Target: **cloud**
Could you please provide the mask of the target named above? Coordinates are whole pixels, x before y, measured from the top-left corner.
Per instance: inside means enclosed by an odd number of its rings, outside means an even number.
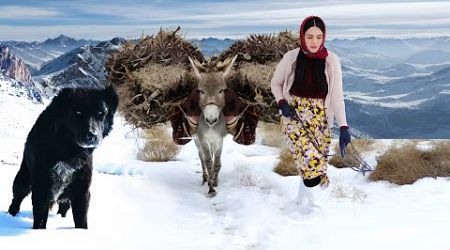
[[[48,18],[57,17],[62,15],[62,13],[54,9],[50,8],[42,8],[23,6],[16,6],[12,5],[10,6],[0,6],[0,19],[27,19]]]
[[[40,31],[35,27],[30,27],[23,24],[4,24],[4,30],[0,30],[0,40],[25,38],[26,31],[30,36],[25,40],[37,39],[47,34],[65,34],[77,37],[104,39],[116,36],[133,37],[139,37],[143,30],[147,34],[151,34],[161,28],[181,26],[188,36],[193,37],[244,37],[250,33],[274,33],[285,29],[297,30],[301,19],[310,15],[319,15],[324,19],[329,28],[329,37],[382,36],[431,36],[450,35],[450,2],[442,1],[431,2],[398,0],[394,2],[384,0],[374,1],[370,0],[362,1],[351,0],[343,1],[326,0],[320,1],[302,1],[278,2],[265,0],[255,1],[216,1],[206,2],[194,0],[180,1],[158,1],[144,2],[139,0],[130,2],[121,0],[104,1],[73,1],[58,5],[52,4],[56,9],[35,9],[49,11],[49,15],[61,15],[50,25],[44,23],[38,26]],[[71,16],[62,17],[61,13],[70,8]],[[40,23],[38,16],[36,22]]]

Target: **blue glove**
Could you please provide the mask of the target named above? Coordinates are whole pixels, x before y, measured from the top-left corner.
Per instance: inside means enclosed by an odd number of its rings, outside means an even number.
[[[351,142],[351,138],[349,132],[348,133],[348,128],[347,126],[344,126],[340,127],[339,145],[341,158],[344,158],[345,154],[345,150],[347,145]]]
[[[279,102],[279,107],[283,116],[288,117],[293,117],[295,114],[295,109],[290,105],[289,105],[284,99]]]

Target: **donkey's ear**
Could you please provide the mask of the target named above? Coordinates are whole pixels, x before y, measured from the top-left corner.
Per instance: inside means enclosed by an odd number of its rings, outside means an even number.
[[[218,70],[223,72],[223,77],[226,77],[230,72],[233,66],[236,59],[237,59],[238,55],[236,55],[232,58],[230,58],[230,57],[226,59],[222,62],[217,64],[217,66],[216,66]]]
[[[194,59],[194,61],[189,55],[188,58],[194,71],[196,77],[199,78],[201,77],[200,73],[203,72],[204,72],[204,68],[198,60]]]

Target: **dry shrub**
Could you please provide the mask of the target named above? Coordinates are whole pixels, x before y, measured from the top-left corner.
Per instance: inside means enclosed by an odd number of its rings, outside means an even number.
[[[353,167],[360,168],[359,163],[355,157],[351,157],[351,155],[361,154],[368,151],[373,150],[373,148],[374,140],[364,139],[354,139],[356,140],[352,140],[351,144],[352,144],[355,150],[354,151],[350,144],[347,146],[346,151],[347,156],[345,156],[343,160],[341,156],[340,155],[339,144],[337,143],[334,148],[335,154],[329,159],[328,163],[333,166],[339,168],[349,167]]]
[[[297,168],[293,157],[289,149],[287,148],[283,148],[280,153],[280,160],[277,166],[275,167],[274,172],[282,176],[292,176],[299,175],[299,172]]]
[[[281,127],[282,126],[278,123],[267,123],[261,122],[258,126],[259,131],[258,132],[262,137],[261,145],[262,144],[268,146],[277,147],[281,147],[282,143],[283,143],[284,137]]]
[[[138,160],[156,162],[160,162],[172,160],[179,152],[179,147],[173,142],[171,138],[166,131],[163,126],[155,126],[150,129],[146,130],[145,137],[147,140],[143,148],[139,151],[137,156]]]
[[[410,184],[423,177],[446,177],[450,176],[450,141],[440,141],[435,143],[433,147],[429,150],[424,151],[417,148],[417,142],[409,142],[400,147],[391,146],[389,150],[383,155],[377,158],[378,163],[376,169],[369,177],[372,181],[385,180],[399,185]]]

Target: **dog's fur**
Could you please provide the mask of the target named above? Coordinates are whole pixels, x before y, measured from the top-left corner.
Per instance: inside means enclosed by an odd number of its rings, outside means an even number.
[[[56,201],[59,205],[58,213],[64,217],[71,205],[76,228],[87,228],[87,215],[90,198],[89,188],[91,183],[92,171],[92,154],[94,149],[103,138],[108,135],[112,128],[114,114],[118,104],[118,97],[112,86],[102,89],[62,89],[49,105],[41,114],[28,135],[25,145],[22,163],[13,183],[13,199],[8,211],[13,217],[19,212],[21,202],[31,191],[33,208],[33,229],[45,229],[50,208]]]

